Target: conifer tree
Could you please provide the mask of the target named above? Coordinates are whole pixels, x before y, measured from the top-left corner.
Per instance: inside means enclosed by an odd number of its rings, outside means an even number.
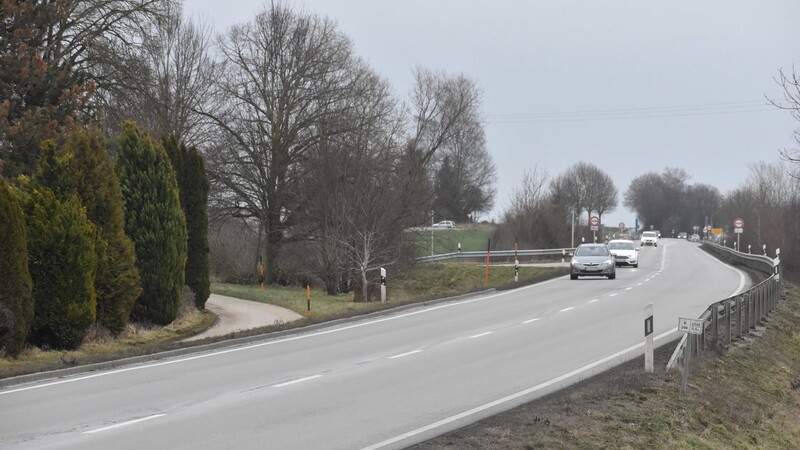
[[[97,262],[95,243],[96,232],[77,196],[71,195],[61,202],[52,191],[29,180],[23,180],[23,202],[28,233],[28,249],[29,267],[33,284],[33,295],[35,302],[33,322],[29,338],[34,344],[60,349],[74,349],[81,345],[90,325],[95,321],[96,297],[94,286]]]
[[[35,179],[41,184],[53,190],[61,197],[77,193],[86,209],[87,218],[96,226],[98,233],[97,249],[98,257],[98,267],[95,285],[97,293],[97,321],[117,336],[127,325],[135,301],[141,292],[140,277],[135,265],[135,251],[133,241],[125,234],[124,221],[124,205],[119,181],[115,172],[113,162],[106,149],[106,141],[98,130],[75,130],[69,136],[65,144],[57,153],[51,144],[45,146]]]
[[[181,209],[175,174],[163,146],[149,138],[133,122],[126,122],[119,137],[117,169],[125,203],[125,229],[135,244],[137,265],[141,278],[142,292],[134,306],[132,318],[139,321],[148,321],[164,325],[170,323],[176,318],[183,288],[187,246],[187,235],[184,215]]]
[[[207,234],[208,224],[207,203],[210,186],[203,158],[199,151],[194,147],[188,148],[183,144],[178,144],[177,139],[173,136],[168,138],[163,138],[162,143],[171,161],[177,177],[180,192],[181,206],[186,218],[187,232],[187,260],[185,270],[186,283],[194,293],[196,308],[203,309],[210,294],[209,264],[209,247]]]
[[[34,306],[32,294],[32,283],[28,267],[27,245],[25,219],[16,197],[7,183],[0,177],[0,244],[0,270],[3,280],[0,284],[0,352],[12,356],[17,356],[23,349],[33,316]]]

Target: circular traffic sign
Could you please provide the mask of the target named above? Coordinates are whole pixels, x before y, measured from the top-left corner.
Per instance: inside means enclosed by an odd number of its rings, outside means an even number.
[[[599,225],[600,220],[599,219],[597,216],[592,216],[590,219],[590,225],[595,226]]]
[[[736,218],[733,223],[736,228],[743,228],[744,224],[744,223],[743,219],[739,218]]]

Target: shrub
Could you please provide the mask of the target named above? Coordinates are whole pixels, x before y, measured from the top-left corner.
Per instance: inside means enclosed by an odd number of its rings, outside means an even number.
[[[0,350],[11,356],[16,356],[23,349],[33,316],[34,306],[32,294],[32,282],[28,267],[27,243],[24,214],[9,185],[0,177],[0,244],[0,272],[3,280],[0,284]]]
[[[133,122],[125,122],[119,140],[117,168],[125,204],[125,226],[127,234],[134,240],[137,260],[136,265],[141,276],[142,292],[135,303],[132,314],[133,320],[148,321],[164,325],[170,323],[176,318],[184,282],[184,271],[187,241],[185,220],[180,204],[176,178],[163,147],[142,133]]]
[[[37,345],[63,349],[75,349],[80,345],[95,317],[96,297],[94,286],[97,263],[95,243],[96,233],[77,197],[73,195],[62,201],[49,189],[27,182],[23,201],[28,232],[28,248],[29,266],[33,284],[33,295],[35,302],[33,323],[29,340]]]

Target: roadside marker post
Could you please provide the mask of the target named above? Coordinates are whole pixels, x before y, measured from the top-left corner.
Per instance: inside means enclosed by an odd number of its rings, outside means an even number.
[[[485,270],[485,274],[484,287],[488,287],[489,279],[489,275],[490,253],[490,245],[491,239],[489,238],[487,242],[487,250],[486,257]]]
[[[700,335],[703,331],[703,320],[687,318],[679,318],[678,331],[686,334],[686,340],[683,352],[683,371],[680,389],[681,393],[685,393],[687,388],[690,363],[691,359],[691,354],[695,345],[695,335]]]
[[[310,290],[310,285],[306,285],[307,309],[307,317],[311,317],[312,315],[310,303],[310,297],[311,299]]]
[[[647,304],[644,309],[644,325],[645,347],[645,372],[653,373],[654,369],[654,354],[653,331],[653,304]]]
[[[381,298],[381,303],[386,303],[386,269],[382,267],[380,269],[380,276]]]

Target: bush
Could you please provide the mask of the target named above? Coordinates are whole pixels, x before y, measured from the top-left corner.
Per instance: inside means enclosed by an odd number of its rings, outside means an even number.
[[[35,180],[55,191],[61,197],[77,194],[86,210],[87,217],[96,226],[98,233],[97,251],[98,255],[98,266],[95,286],[97,293],[97,321],[116,336],[126,328],[135,301],[141,292],[139,273],[135,265],[136,259],[133,241],[125,234],[124,221],[124,206],[120,184],[114,169],[113,161],[107,152],[105,140],[99,131],[77,130],[71,133],[59,154],[46,149]]]
[[[117,165],[125,206],[126,231],[135,243],[137,266],[141,277],[142,291],[133,308],[132,316],[134,320],[147,321],[165,325],[176,319],[183,286],[187,247],[187,235],[184,215],[181,210],[175,173],[162,146],[143,134],[135,124],[126,121],[119,139],[119,154]]]
[[[77,197],[71,196],[61,202],[51,190],[27,182],[23,201],[28,231],[28,252],[30,273],[33,281],[33,295],[35,302],[33,323],[29,340],[37,345],[63,349],[74,349],[80,346],[90,326],[95,321],[96,295],[94,287],[97,263],[97,257],[95,245],[96,233]]]
[[[28,267],[27,243],[24,214],[9,185],[0,177],[0,244],[0,273],[4,279],[0,286],[0,351],[14,357],[23,349],[33,316],[34,306],[32,294],[32,282]]]

